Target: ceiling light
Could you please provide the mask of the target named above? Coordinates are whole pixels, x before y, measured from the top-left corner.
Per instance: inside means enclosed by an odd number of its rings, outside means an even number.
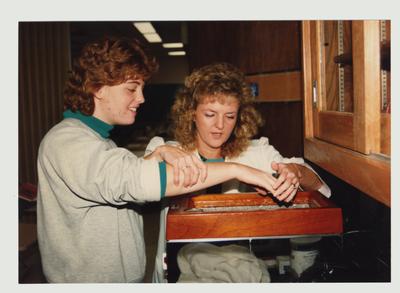
[[[173,56],[182,56],[186,55],[185,51],[170,51],[169,53],[168,51],[168,55]]]
[[[181,48],[183,47],[183,43],[164,43],[161,45],[165,48]]]
[[[146,39],[148,42],[153,43],[161,43],[162,41],[162,40],[158,34],[156,33],[145,33],[147,34],[143,34],[143,35]]]
[[[133,25],[138,29],[140,33],[145,34],[150,33],[154,33],[156,32],[154,28],[150,22],[134,22]]]

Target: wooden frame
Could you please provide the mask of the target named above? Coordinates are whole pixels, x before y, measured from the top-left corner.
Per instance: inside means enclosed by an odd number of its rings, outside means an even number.
[[[354,140],[356,150],[365,154],[376,153],[380,153],[380,62],[379,21],[367,20],[369,21],[353,21],[353,62],[354,72],[353,76],[354,82],[354,130],[357,134]]]
[[[391,200],[390,198],[391,192],[390,163],[390,159],[376,156],[367,156],[342,147],[331,144],[318,139],[309,138],[304,141],[304,157],[315,163],[329,172],[377,200],[390,207]]]
[[[318,137],[325,141],[340,145],[349,148],[353,148],[354,144],[354,115],[350,113],[345,112],[327,111],[320,111],[317,116],[319,123],[319,133]]]
[[[323,88],[321,84],[323,69],[319,64],[321,58],[320,41],[321,21],[302,21],[303,41],[302,45],[304,110],[304,157],[318,165],[386,205],[390,206],[390,158],[372,154],[384,153],[390,150],[390,116],[380,113],[380,72],[379,21],[365,21],[357,20],[352,23],[353,37],[353,63],[354,113],[324,111],[322,100]],[[315,92],[319,98],[316,104],[313,98]],[[381,136],[389,139],[389,141],[382,142]]]
[[[263,210],[260,207],[277,207],[277,203],[270,197],[264,197],[254,193],[206,195],[178,198],[173,200],[167,215],[167,222],[166,237],[167,241],[180,240],[207,239],[239,238],[264,237],[268,238],[301,235],[326,235],[341,234],[343,230],[341,209],[337,207],[329,200],[317,192],[298,192],[293,203],[297,205],[305,205],[309,207],[291,208],[286,207]],[[211,211],[206,208],[235,207],[239,209],[221,211]],[[257,207],[253,210],[245,210],[250,206]]]
[[[381,153],[386,154],[390,154],[391,152],[391,114],[385,113],[381,113],[381,144],[380,149],[381,147]]]
[[[380,126],[378,122],[380,119],[380,83],[375,81],[380,80],[379,41],[379,21],[353,21],[352,28],[353,34],[353,47],[354,105],[354,113],[348,113],[336,112],[336,115],[332,115],[333,111],[325,111],[324,98],[324,87],[321,81],[324,74],[324,66],[319,66],[319,60],[323,59],[323,51],[320,47],[321,41],[321,30],[322,21],[303,21],[303,58],[307,58],[311,60],[311,64],[303,64],[311,69],[312,75],[312,80],[307,82],[312,84],[314,80],[317,82],[317,90],[318,100],[313,111],[308,110],[319,122],[314,124],[313,131],[313,136],[335,143],[345,146],[365,154],[374,153],[379,153],[380,149]],[[343,128],[332,131],[332,127],[343,125]],[[328,134],[325,130],[331,130]],[[374,135],[367,135],[374,132]],[[312,93],[306,93],[312,96]]]

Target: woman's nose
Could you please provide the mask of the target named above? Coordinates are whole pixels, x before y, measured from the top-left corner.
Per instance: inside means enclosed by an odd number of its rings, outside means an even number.
[[[224,121],[223,117],[218,117],[217,120],[216,127],[219,129],[223,129],[224,125]]]
[[[141,104],[145,102],[145,100],[144,96],[142,92],[140,92],[137,97],[137,101]]]

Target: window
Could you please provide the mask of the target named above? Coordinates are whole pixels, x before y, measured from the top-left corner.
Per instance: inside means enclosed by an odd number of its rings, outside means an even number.
[[[302,21],[302,37],[305,133],[305,157],[321,166],[340,178],[387,205],[390,203],[390,21],[368,20],[338,20],[334,21]]]

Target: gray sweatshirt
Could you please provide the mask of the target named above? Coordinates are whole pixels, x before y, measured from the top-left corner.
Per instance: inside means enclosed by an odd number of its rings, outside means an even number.
[[[102,282],[140,282],[144,276],[146,261],[144,245],[142,216],[135,211],[135,205],[128,202],[141,203],[160,200],[160,179],[158,162],[154,160],[143,160],[124,148],[119,148],[110,140],[103,137],[97,132],[79,120],[68,117],[51,129],[42,140],[38,155],[38,174],[37,225],[38,239],[44,273],[49,282],[74,282],[78,283],[87,282],[93,283]]]

